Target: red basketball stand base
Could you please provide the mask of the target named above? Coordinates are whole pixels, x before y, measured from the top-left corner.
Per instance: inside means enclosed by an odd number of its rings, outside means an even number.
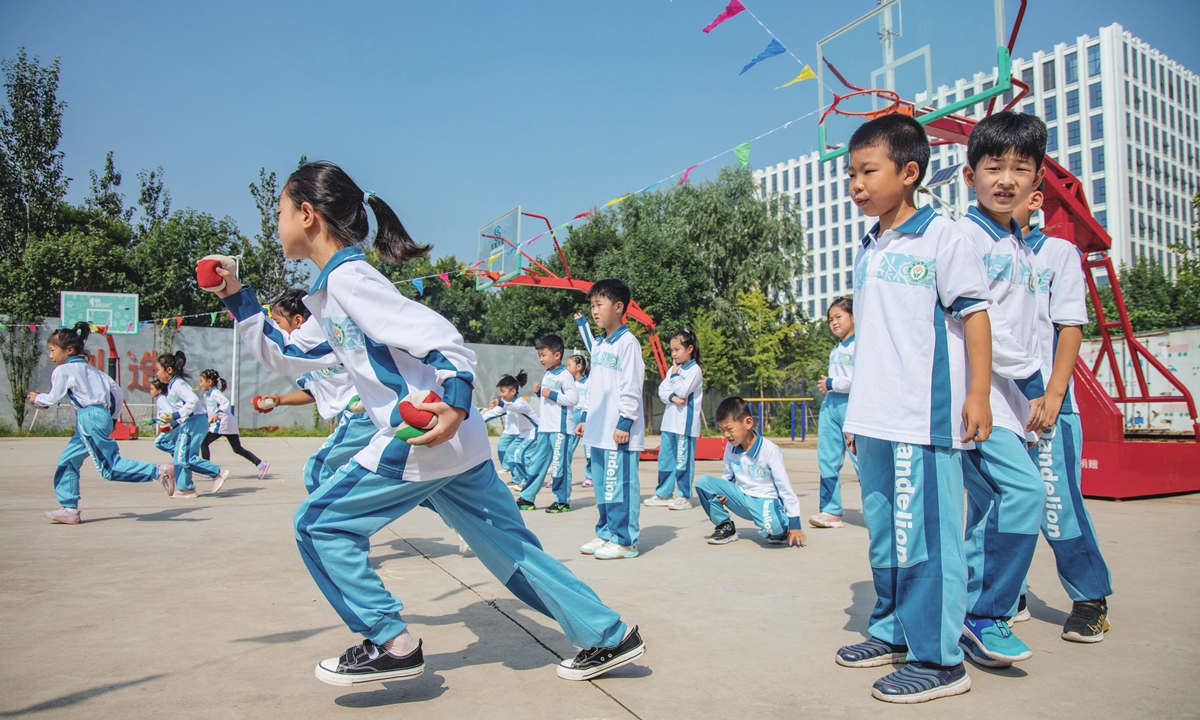
[[[694,460],[723,460],[726,441],[720,437],[699,437]],[[639,456],[639,461],[657,461],[659,454],[659,447],[644,449]]]

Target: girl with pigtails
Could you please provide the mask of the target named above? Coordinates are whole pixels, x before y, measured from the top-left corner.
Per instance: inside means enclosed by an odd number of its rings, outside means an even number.
[[[295,532],[301,555],[319,588],[350,629],[364,636],[363,642],[317,665],[315,675],[324,682],[339,685],[412,677],[424,672],[423,650],[401,615],[401,603],[385,587],[368,560],[370,536],[419,505],[428,504],[461,534],[488,569],[520,599],[558,622],[572,643],[585,649],[558,667],[560,678],[588,680],[640,656],[645,649],[636,628],[629,627],[563,565],[542,551],[539,540],[526,528],[511,496],[495,472],[483,420],[471,404],[476,359],[452,325],[434,311],[405,297],[364,258],[369,212],[376,218],[375,249],[384,258],[398,265],[427,253],[428,247],[415,244],[392,209],[379,196],[363,192],[343,170],[328,162],[305,163],[289,177],[280,196],[278,235],[287,257],[312,260],[320,271],[304,301],[313,317],[290,334],[269,322],[252,290],[223,268],[215,271],[226,282],[216,291],[238,322],[238,331],[258,360],[277,373],[296,374],[343,364],[377,430],[369,444],[303,501],[295,516]],[[410,438],[411,426],[401,420],[399,405],[412,391],[433,402],[413,402],[414,408],[432,415],[427,432]]]
[[[167,432],[175,431],[175,443],[173,457],[173,469],[169,490],[170,497],[174,499],[195,499],[198,494],[192,479],[193,472],[213,479],[212,493],[219,492],[229,473],[202,456],[202,446],[208,431],[208,414],[200,399],[186,381],[186,355],[181,351],[159,355],[156,369],[158,378],[167,388],[167,398],[171,411],[160,416],[160,430]]]
[[[228,385],[215,369],[206,369],[200,373],[200,388],[203,393],[209,422],[208,431],[201,445],[201,457],[205,460],[209,460],[209,447],[215,440],[225,437],[234,453],[246,459],[256,466],[259,481],[264,478],[270,466],[269,462],[263,461],[252,452],[241,445],[238,426],[232,401],[225,394]]]

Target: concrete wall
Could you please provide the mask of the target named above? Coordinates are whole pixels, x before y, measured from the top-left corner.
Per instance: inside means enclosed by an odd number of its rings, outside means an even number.
[[[1136,334],[1137,339],[1186,386],[1196,401],[1200,404],[1200,327],[1185,328]],[[1176,403],[1153,405],[1142,403],[1124,405],[1126,430],[1135,431],[1148,429],[1181,433],[1191,433],[1192,423],[1185,403]],[[1125,344],[1117,342],[1114,346],[1126,392],[1130,394],[1139,393],[1134,366]],[[1178,391],[1144,361],[1140,361],[1151,395],[1179,395]],[[1092,367],[1099,352],[1100,344],[1099,340],[1085,340],[1081,349],[1081,357]],[[1098,378],[1104,388],[1115,396],[1115,385],[1108,364],[1104,363],[1099,370]]]

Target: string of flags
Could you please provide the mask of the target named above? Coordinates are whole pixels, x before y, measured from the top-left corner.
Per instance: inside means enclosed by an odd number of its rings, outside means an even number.
[[[786,53],[795,59],[802,67],[800,74],[790,81],[775,88],[776,90],[784,88],[808,79],[816,79],[816,75],[809,65],[801,60],[785,46],[779,38],[740,0],[731,0],[722,12],[718,14],[715,19],[701,30],[707,34],[719,25],[742,12],[748,13],[771,37],[771,41],[763,51],[743,67],[739,75],[743,74],[755,65],[763,61]]]

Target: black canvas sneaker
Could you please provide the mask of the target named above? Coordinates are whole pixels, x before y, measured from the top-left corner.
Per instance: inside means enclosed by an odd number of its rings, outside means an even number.
[[[557,675],[566,680],[581,681],[592,679],[630,662],[644,654],[646,648],[636,625],[618,646],[605,648],[595,647],[580,651],[574,659],[564,660],[557,668]]]
[[[728,521],[716,527],[712,535],[707,538],[708,544],[718,545],[731,543],[740,539],[732,522]]]
[[[1105,633],[1110,627],[1107,617],[1107,608],[1106,598],[1073,602],[1073,607],[1070,615],[1065,623],[1061,637],[1069,641],[1087,643],[1094,643],[1102,641]]]
[[[316,678],[330,685],[346,686],[362,683],[417,677],[423,673],[424,664],[421,640],[413,652],[403,657],[397,657],[388,653],[382,646],[365,639],[361,644],[350,648],[339,658],[330,658],[319,663],[315,670]]]

